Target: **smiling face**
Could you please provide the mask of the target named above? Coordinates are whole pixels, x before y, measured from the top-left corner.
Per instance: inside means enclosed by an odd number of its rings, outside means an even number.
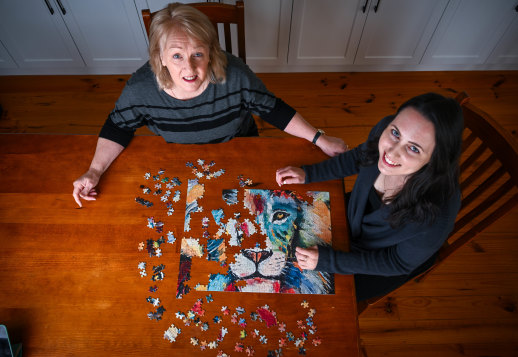
[[[183,100],[194,98],[203,92],[209,83],[208,74],[208,69],[210,60],[209,51],[209,47],[176,31],[171,31],[167,37],[162,49],[161,58],[162,65],[167,67],[173,83],[173,87],[166,90],[170,95]]]
[[[378,168],[382,174],[389,176],[400,176],[405,177],[416,172],[429,162],[435,147],[435,129],[433,123],[428,120],[415,109],[408,107],[401,111],[382,133],[378,143],[379,155]]]

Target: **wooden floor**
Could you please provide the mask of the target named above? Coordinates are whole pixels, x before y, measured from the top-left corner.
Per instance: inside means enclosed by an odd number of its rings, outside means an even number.
[[[518,356],[518,210],[515,209],[451,258],[420,284],[409,283],[386,300],[363,313],[359,320],[363,354],[368,357],[381,356],[407,357],[416,356]],[[268,88],[295,108],[316,127],[324,129],[328,134],[343,137],[351,147],[361,143],[372,126],[385,115],[393,113],[402,102],[412,96],[430,91],[452,96],[464,89],[472,98],[472,102],[490,114],[517,138],[518,122],[518,72],[412,72],[390,73],[315,73],[259,74]],[[44,133],[97,134],[129,76],[27,76],[23,77],[0,77],[0,104],[3,108],[0,124],[0,133]],[[260,135],[278,136],[284,134],[260,121]],[[89,162],[78,162],[74,169],[78,176],[87,169]],[[149,135],[148,129],[140,129],[138,134]],[[350,179],[345,182],[349,189],[352,183]]]

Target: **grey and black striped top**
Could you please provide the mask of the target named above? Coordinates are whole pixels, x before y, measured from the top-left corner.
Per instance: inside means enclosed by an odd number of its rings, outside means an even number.
[[[124,146],[128,145],[132,138],[136,129],[145,125],[153,132],[163,137],[167,142],[188,144],[225,142],[237,136],[257,136],[257,128],[252,113],[258,116],[282,130],[285,128],[295,114],[295,110],[271,93],[250,69],[239,58],[227,53],[228,61],[226,72],[227,76],[224,84],[209,84],[205,91],[197,97],[185,101],[176,99],[159,89],[154,75],[148,62],[137,70],[128,81],[122,93],[100,132],[99,136],[116,142]]]

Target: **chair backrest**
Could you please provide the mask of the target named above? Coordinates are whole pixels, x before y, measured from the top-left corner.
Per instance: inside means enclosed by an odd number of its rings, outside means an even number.
[[[244,2],[238,0],[235,5],[224,4],[220,3],[191,3],[186,5],[194,7],[206,15],[215,27],[217,32],[219,33],[218,24],[222,24],[225,42],[225,49],[227,52],[232,53],[232,47],[231,24],[235,24],[237,31],[237,47],[238,55],[246,64],[245,39],[244,10]],[[152,19],[155,13],[151,13],[149,9],[142,9],[142,16],[148,37]]]
[[[453,229],[447,240],[438,252],[438,257],[434,265],[426,271],[415,278],[414,282],[420,282],[435,268],[457,250],[469,242],[478,234],[515,207],[518,203],[518,145],[513,137],[494,120],[491,116],[470,103],[468,95],[464,91],[455,97],[462,107],[464,118],[464,125],[462,153],[460,163],[460,186],[462,194],[462,204]],[[373,305],[392,293],[372,298],[357,305],[359,314],[369,305]]]
[[[462,194],[462,206],[456,220],[454,228],[448,239],[440,250],[438,260],[435,266],[445,259],[462,246],[469,242],[478,234],[500,218],[518,204],[518,145],[510,133],[500,126],[491,116],[470,103],[468,95],[464,92],[455,97],[463,109],[465,126],[463,138],[463,145],[460,166],[461,175],[460,180],[460,186]]]

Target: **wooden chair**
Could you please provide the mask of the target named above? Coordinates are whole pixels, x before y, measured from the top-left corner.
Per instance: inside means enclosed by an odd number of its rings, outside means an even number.
[[[236,5],[232,5],[219,3],[191,3],[186,5],[194,7],[206,15],[215,27],[218,34],[218,24],[223,24],[223,30],[225,41],[225,50],[231,54],[232,52],[231,24],[235,24],[237,28],[237,45],[238,55],[246,64],[245,41],[244,8],[244,4],[243,1],[236,1]],[[142,12],[143,21],[148,35],[149,36],[150,27],[153,16],[156,13],[151,13],[149,9],[143,9]]]
[[[469,242],[478,234],[514,208],[518,203],[518,145],[513,137],[486,113],[470,103],[468,95],[464,92],[455,97],[463,109],[465,127],[463,135],[463,145],[460,166],[461,175],[460,180],[460,186],[462,194],[462,207],[456,219],[454,228],[447,240],[441,248],[436,262],[430,269],[413,279],[417,283],[421,281],[434,269],[457,250]],[[392,293],[383,296],[379,296],[358,304],[358,313],[363,312],[367,307],[376,303]]]

